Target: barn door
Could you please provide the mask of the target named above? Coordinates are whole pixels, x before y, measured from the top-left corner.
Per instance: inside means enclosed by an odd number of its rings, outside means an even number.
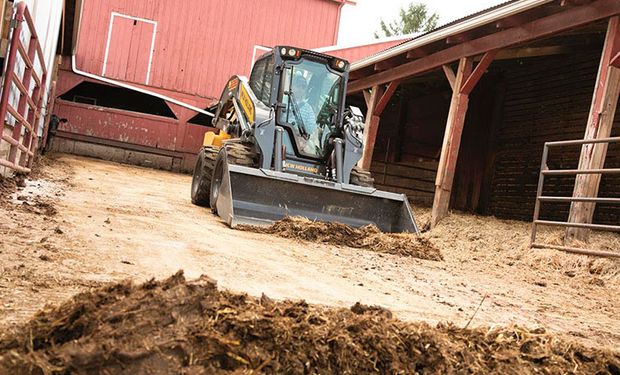
[[[103,76],[124,81],[134,82],[144,84],[149,84],[157,22],[143,19],[112,12],[108,34],[104,63],[102,71]]]

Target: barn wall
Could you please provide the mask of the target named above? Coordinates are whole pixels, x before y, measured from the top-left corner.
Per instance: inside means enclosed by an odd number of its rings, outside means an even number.
[[[106,47],[110,38],[107,60],[112,66],[107,67],[106,75],[126,81],[144,84],[150,49],[138,48],[150,42],[153,28],[147,21],[157,22],[153,54],[148,85],[155,87],[213,98],[218,97],[228,78],[234,74],[248,75],[255,45],[289,44],[307,48],[314,48],[335,44],[341,3],[329,0],[298,0],[290,1],[268,0],[257,1],[241,0],[199,0],[169,1],[84,0],[84,5],[77,52],[77,64],[80,69],[95,74],[102,74],[106,57]],[[110,33],[112,11],[146,20],[121,20],[115,15],[114,25]]]
[[[524,60],[503,66],[506,87],[503,120],[498,130],[495,145],[495,171],[493,175],[488,213],[501,217],[531,220],[533,211],[543,146],[546,141],[581,139],[584,135],[600,57],[600,50],[575,54]],[[570,147],[551,151],[549,168],[577,168],[580,148]],[[545,195],[572,196],[574,177],[546,178]],[[595,215],[595,222],[620,223],[620,211],[617,206],[598,205]],[[620,197],[620,178],[612,176],[603,176],[599,196]],[[568,214],[569,204],[545,204],[541,213],[543,218],[566,220]],[[620,144],[609,148],[606,167],[620,167]],[[620,136],[620,116],[616,116],[612,135]]]
[[[162,94],[201,108],[211,105],[220,95],[228,79],[234,74],[249,75],[256,45],[288,44],[308,48],[314,48],[335,44],[342,1],[333,0],[256,1],[242,0],[189,0],[173,2],[160,0],[84,0],[76,54],[76,64],[78,69],[124,82]],[[136,163],[141,156],[151,154],[168,158],[157,163],[158,167],[186,170],[191,166],[202,143],[204,132],[214,129],[206,126],[208,121],[198,121],[199,125],[190,123],[196,112],[168,103],[177,120],[131,112],[123,105],[114,106],[111,100],[107,100],[108,104],[81,105],[68,101],[83,101],[85,96],[92,103],[92,95],[81,93],[79,98],[63,98],[56,110],[57,114],[70,120],[62,128],[56,148],[61,151],[103,157],[108,153],[115,161]],[[59,74],[56,96],[66,95],[82,82],[94,82],[72,72],[69,57],[64,57]]]
[[[382,116],[375,147],[371,169],[377,186],[384,190],[407,194],[415,203],[423,205],[431,205],[433,200],[435,185],[434,185],[438,164],[440,149],[450,102],[450,95],[447,84],[420,88],[417,84],[407,84],[396,92]]]

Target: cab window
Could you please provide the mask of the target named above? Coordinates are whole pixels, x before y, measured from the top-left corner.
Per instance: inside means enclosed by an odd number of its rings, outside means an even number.
[[[279,100],[283,107],[278,116],[278,124],[285,125],[288,129],[289,139],[284,140],[287,151],[292,149],[291,139],[295,142],[300,153],[306,156],[317,158],[324,158],[330,150],[329,143],[330,137],[337,131],[335,121],[338,116],[342,80],[341,76],[330,70],[324,61],[303,60],[287,62],[283,70]]]
[[[257,61],[254,66],[249,81],[250,87],[258,99],[267,106],[270,104],[271,90],[273,75],[273,67],[274,63],[272,58],[270,56]]]

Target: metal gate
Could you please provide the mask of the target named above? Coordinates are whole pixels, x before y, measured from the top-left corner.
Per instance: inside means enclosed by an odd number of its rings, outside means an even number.
[[[579,140],[548,142],[544,145],[535,206],[533,220],[530,246],[533,248],[548,248],[560,250],[573,253],[596,256],[612,257],[616,257],[620,258],[620,253],[593,250],[564,246],[537,243],[536,240],[537,229],[538,225],[545,225],[592,229],[606,231],[620,232],[620,225],[609,225],[586,223],[579,223],[564,221],[539,220],[541,202],[555,203],[562,202],[581,202],[615,204],[620,204],[620,198],[578,197],[542,196],[545,176],[566,176],[584,174],[620,174],[620,168],[584,169],[559,169],[553,170],[549,169],[547,163],[549,151],[551,147],[569,146],[589,144],[614,143],[620,143],[620,137],[619,137],[592,140]]]
[[[29,173],[32,165],[38,141],[39,125],[47,76],[47,71],[42,50],[31,15],[25,3],[21,2],[17,5],[15,14],[10,26],[13,28],[0,100],[0,143],[5,142],[10,144],[8,156],[0,156],[0,166],[7,167],[19,172]],[[29,33],[29,39],[26,47],[21,40],[24,21]],[[21,77],[17,74],[16,66],[18,55],[25,66]],[[14,86],[17,90],[15,90],[17,109],[10,102],[10,94]],[[35,68],[37,61],[40,66],[42,74],[40,78]],[[5,128],[12,127],[12,135],[4,134]],[[7,121],[10,115],[14,120],[13,126]]]

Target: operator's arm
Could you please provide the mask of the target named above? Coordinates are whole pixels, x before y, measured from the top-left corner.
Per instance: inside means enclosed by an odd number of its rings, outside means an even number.
[[[322,148],[322,129],[317,123],[317,117],[315,112],[313,108],[306,102],[301,108],[302,117],[307,129],[309,136],[302,148],[306,153],[315,154],[317,150]]]

